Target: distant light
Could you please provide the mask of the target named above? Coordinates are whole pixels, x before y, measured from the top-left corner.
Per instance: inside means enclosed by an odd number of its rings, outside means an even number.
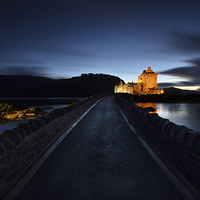
[[[174,86],[177,88],[184,90],[195,90],[199,89],[199,86]]]

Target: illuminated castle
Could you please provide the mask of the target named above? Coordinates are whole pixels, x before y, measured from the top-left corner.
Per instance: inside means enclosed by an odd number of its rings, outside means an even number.
[[[154,73],[151,69],[151,67],[148,67],[148,70],[144,70],[142,74],[139,76],[138,77],[138,82],[136,83],[134,82],[125,84],[124,85],[122,81],[117,85],[116,85],[114,89],[115,93],[128,93],[136,95],[139,94],[158,94],[163,93],[163,90],[158,90],[157,83],[157,79],[158,73]]]

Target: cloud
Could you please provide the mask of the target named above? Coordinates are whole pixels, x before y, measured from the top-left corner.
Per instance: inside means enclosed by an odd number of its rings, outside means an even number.
[[[193,86],[200,85],[200,59],[195,59],[197,60],[193,60],[185,61],[192,64],[192,66],[183,67],[179,67],[163,71],[157,73],[159,73],[159,74],[175,76],[183,78],[188,79],[188,81],[184,81],[178,82],[177,81],[176,86]],[[175,85],[174,83],[161,83],[160,82],[159,87],[169,87]]]
[[[43,63],[38,61],[32,60],[24,60],[20,59],[22,60],[14,59],[0,59],[0,63],[11,63],[26,64],[43,64]]]
[[[172,54],[176,53],[184,55],[184,56],[199,56],[200,50],[200,32],[190,32],[186,31],[179,29],[181,30],[175,30],[169,33],[168,36],[170,36],[169,41],[168,39],[167,44],[168,48],[166,48],[163,52]],[[178,77],[186,79],[186,81],[182,81],[174,83],[168,83],[170,82],[162,83],[157,83],[160,88],[176,86],[196,86],[200,85],[200,58],[198,57],[198,58],[190,60],[183,60],[184,62],[189,63],[188,66],[181,67],[177,67],[172,69],[167,70],[158,72],[160,74],[165,75],[169,75]]]
[[[29,67],[13,66],[9,66],[5,67],[1,67],[0,70],[0,74],[5,75],[24,75],[41,76],[46,76],[44,69],[41,67]]]
[[[161,88],[176,87],[185,87],[192,86],[196,86],[200,84],[200,81],[196,82],[197,81],[178,81],[180,82],[172,83],[166,82],[158,83],[158,87]]]
[[[158,88],[163,88],[174,87],[174,83],[164,82],[162,83],[158,83],[157,86],[158,84]]]
[[[200,76],[200,67],[195,66],[191,66],[189,67],[180,67],[167,70],[159,72],[158,72],[159,74],[168,75],[175,76],[188,79],[198,79]]]
[[[176,76],[184,78],[193,79],[199,79],[200,75],[200,59],[195,59],[197,60],[193,60],[185,61],[193,64],[192,66],[180,67],[175,68],[159,72],[159,74],[163,74],[167,75]]]
[[[75,56],[80,56],[89,57],[94,55],[92,55],[82,51],[71,49],[66,49],[65,52],[65,54]]]
[[[200,32],[190,33],[183,31],[174,31],[167,34],[170,36],[170,40],[168,41],[168,45],[169,45],[171,50],[173,51],[175,50],[177,52],[186,54],[191,53],[199,53],[200,51]]]
[[[72,48],[60,47],[56,45],[48,46],[50,45],[38,45],[32,48],[35,50],[35,51],[54,55],[56,54],[57,56],[58,54],[63,55],[76,56],[87,57],[91,57],[96,55],[94,55],[89,53],[84,50],[74,49]]]

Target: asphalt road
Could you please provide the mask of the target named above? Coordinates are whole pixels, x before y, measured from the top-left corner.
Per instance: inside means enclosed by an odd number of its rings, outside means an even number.
[[[94,200],[98,199],[113,200],[131,199],[166,200],[183,199],[162,172],[134,135],[115,104],[113,97],[109,97],[99,102],[80,122],[70,133],[52,154],[20,194],[17,199],[30,200],[39,200],[50,199],[60,200],[64,199],[77,200],[90,199]]]

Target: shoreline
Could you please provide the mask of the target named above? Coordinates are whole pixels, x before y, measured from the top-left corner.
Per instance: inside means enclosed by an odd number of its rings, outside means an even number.
[[[47,114],[47,112],[42,109],[38,107],[29,107],[25,105],[21,104],[13,103],[14,104],[6,103],[0,103],[0,119],[14,120],[31,119]]]

